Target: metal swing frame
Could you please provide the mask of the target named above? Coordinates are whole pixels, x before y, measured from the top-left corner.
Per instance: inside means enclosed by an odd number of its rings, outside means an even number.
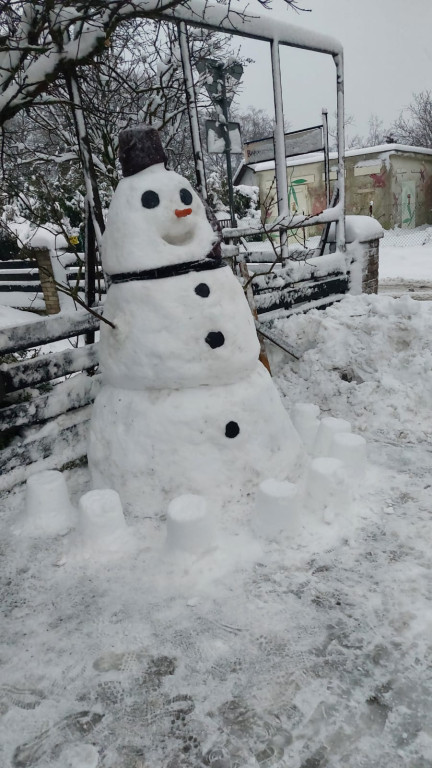
[[[344,157],[345,153],[344,136],[344,66],[342,45],[334,38],[307,30],[279,19],[254,15],[249,4],[232,0],[226,5],[213,0],[191,0],[190,4],[179,6],[157,15],[159,19],[177,24],[185,79],[187,106],[189,114],[198,188],[206,198],[205,176],[192,69],[190,61],[187,30],[189,25],[268,42],[270,47],[275,114],[274,140],[275,148],[275,168],[278,212],[278,216],[271,229],[280,231],[282,258],[286,254],[287,229],[336,222],[336,246],[339,251],[345,251],[345,180]],[[337,175],[338,203],[315,216],[291,215],[288,203],[284,131],[284,120],[280,50],[281,45],[317,52],[332,56],[335,65],[337,97],[337,150],[338,154]],[[249,234],[246,230],[225,228],[223,232],[224,237],[237,237]]]

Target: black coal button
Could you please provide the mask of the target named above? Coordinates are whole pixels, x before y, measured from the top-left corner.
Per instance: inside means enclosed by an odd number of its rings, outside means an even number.
[[[200,283],[194,288],[195,292],[198,296],[203,297],[205,298],[209,296],[210,292],[210,290],[209,286],[205,283]]]
[[[205,339],[206,343],[213,349],[220,347],[224,344],[225,340],[223,333],[218,331],[214,332],[209,332]]]
[[[225,431],[225,436],[229,438],[234,438],[239,435],[240,429],[238,423],[234,421],[231,421],[226,424]]]

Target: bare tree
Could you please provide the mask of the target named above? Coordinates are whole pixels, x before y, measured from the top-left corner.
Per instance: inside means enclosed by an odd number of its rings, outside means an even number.
[[[243,141],[252,141],[268,137],[273,134],[274,126],[274,118],[262,109],[250,105],[247,109],[241,112],[234,112],[233,119],[239,122]],[[284,129],[287,130],[287,124]]]
[[[175,28],[171,25],[151,20],[134,19],[118,27],[109,44],[91,63],[80,66],[71,83],[68,77],[59,77],[47,90],[44,104],[37,103],[17,114],[4,128],[3,176],[0,188],[7,200],[16,200],[24,216],[36,224],[55,223],[67,237],[80,235],[77,228],[83,221],[84,195],[100,199],[98,223],[100,232],[103,228],[102,209],[106,207],[119,179],[118,148],[118,133],[131,123],[142,122],[156,125],[161,131],[172,165],[187,175],[193,166],[191,140],[185,118],[186,103],[184,97],[183,74]],[[191,63],[207,57],[225,57],[235,55],[228,36],[204,30],[198,30],[190,36]],[[208,94],[197,79],[198,104],[208,107]],[[83,123],[88,143],[83,159],[78,137]],[[84,159],[84,178],[81,173]]]
[[[392,133],[397,142],[409,145],[421,147],[432,148],[432,92],[428,90],[413,95],[413,100],[409,106],[401,112],[399,117],[392,126]]]
[[[9,120],[21,110],[33,104],[37,98],[44,104],[44,96],[49,86],[68,70],[90,61],[110,43],[110,38],[120,23],[133,18],[153,18],[179,5],[186,5],[188,0],[107,0],[96,2],[88,1],[74,3],[69,0],[44,0],[38,3],[21,0],[0,0],[0,126]],[[294,10],[302,10],[297,0],[284,0]],[[262,6],[269,7],[269,0],[254,0]],[[226,5],[228,16],[230,9],[229,0]]]
[[[376,146],[387,143],[391,143],[392,140],[390,131],[384,127],[384,123],[376,114],[372,113],[369,118],[368,125],[368,134],[365,136],[358,133],[352,133],[348,129],[356,124],[353,115],[346,115],[345,120],[345,127],[346,131],[345,142],[346,149],[358,149],[368,147]],[[332,141],[330,143],[330,150],[335,151],[337,147],[336,140],[336,127],[334,123],[329,129],[329,135]]]
[[[389,131],[385,129],[383,121],[375,114],[371,114],[369,121],[369,130],[367,136],[361,146],[376,146],[387,143],[389,138]]]
[[[346,149],[355,148],[362,146],[362,137],[358,134],[351,134],[347,129],[354,125],[355,121],[353,115],[345,114],[344,126],[345,132],[345,145]],[[336,120],[337,116],[335,112],[332,117],[334,122],[329,125],[329,147],[331,151],[337,151],[337,125]]]

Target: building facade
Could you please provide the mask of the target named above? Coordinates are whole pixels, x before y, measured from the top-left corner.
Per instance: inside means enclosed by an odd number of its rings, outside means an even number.
[[[373,215],[385,229],[399,228],[412,228],[425,224],[432,224],[432,149],[418,148],[395,144],[388,144],[367,148],[347,150],[345,158],[346,200],[346,214]],[[289,205],[292,213],[316,214],[326,208],[326,197],[323,153],[286,158]],[[262,216],[270,223],[277,215],[274,161],[250,165],[241,164],[235,175],[234,184],[258,186]],[[331,188],[337,176],[337,153],[330,153],[330,180]]]

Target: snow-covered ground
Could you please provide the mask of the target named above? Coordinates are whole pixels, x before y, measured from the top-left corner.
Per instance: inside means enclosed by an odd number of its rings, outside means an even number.
[[[399,297],[407,292],[414,293],[419,299],[432,298],[432,227],[426,225],[413,229],[396,229],[385,232],[384,236],[380,242],[379,263],[379,292]]]
[[[420,227],[414,230],[403,230],[397,229],[386,233],[380,244],[379,279],[379,291],[399,296],[408,291],[418,293],[419,298],[432,298],[432,227]]]
[[[392,281],[403,282],[406,284],[417,282],[423,282],[432,284],[432,243],[428,246],[413,246],[406,248],[383,245],[380,250],[380,268],[379,272],[380,284],[388,284]]]
[[[165,548],[165,525],[146,516],[128,520],[136,543],[135,551],[117,559],[85,558],[69,548],[68,537],[35,540],[12,532],[26,503],[22,487],[1,499],[1,571],[3,612],[0,653],[0,765],[9,768],[172,768],[176,767],[347,768],[430,768],[432,763],[431,596],[431,563],[430,552],[431,500],[432,303],[381,296],[348,297],[331,308],[277,321],[277,330],[303,354],[297,364],[272,350],[273,370],[287,410],[297,401],[318,403],[322,414],[345,418],[368,442],[369,468],[357,496],[336,523],[327,526],[309,515],[302,534],[269,542],[253,535],[253,493],[220,510],[215,548],[200,557],[174,554]],[[86,468],[66,473],[74,504],[89,485]]]

